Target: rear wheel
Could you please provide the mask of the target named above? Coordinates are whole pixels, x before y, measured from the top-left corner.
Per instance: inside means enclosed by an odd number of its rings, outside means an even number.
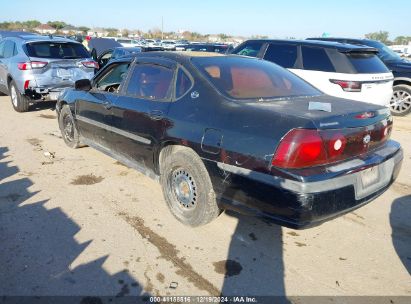
[[[27,112],[29,109],[29,102],[28,98],[20,93],[13,79],[10,84],[10,96],[13,107],[17,112]]]
[[[396,116],[404,116],[411,112],[411,86],[405,85],[396,85],[393,89],[393,95],[390,102],[391,113]]]
[[[60,114],[58,118],[59,126],[63,139],[67,146],[74,149],[80,147],[81,145],[77,128],[75,124],[75,122],[70,109],[68,105],[64,105],[61,110]]]
[[[193,227],[207,224],[214,219],[221,213],[216,201],[216,196],[208,173],[202,161],[194,151],[188,148],[176,146],[169,146],[164,149],[161,154],[161,163],[160,167],[161,173],[160,180],[162,187],[164,196],[168,206],[172,213],[180,222]]]

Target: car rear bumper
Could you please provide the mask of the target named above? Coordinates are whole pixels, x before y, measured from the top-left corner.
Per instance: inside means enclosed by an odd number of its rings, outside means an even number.
[[[70,88],[74,87],[75,81],[81,79],[90,79],[94,76],[94,71],[86,72],[81,69],[73,69],[72,74],[66,78],[62,76],[58,77],[54,74],[51,76],[47,74],[30,75],[19,80],[21,86],[20,91],[24,93],[32,102],[47,101],[51,100],[56,101],[61,91],[65,90],[66,88]]]
[[[395,180],[400,170],[403,157],[403,153],[399,144],[391,141],[383,148],[375,151],[362,159],[358,158],[353,160],[326,168],[327,173],[305,176],[294,179],[289,179],[249,170],[222,163],[217,163],[221,176],[225,176],[221,186],[217,191],[224,207],[242,212],[261,216],[281,225],[296,229],[312,227],[351,211],[368,203],[384,192]],[[364,175],[367,170],[378,170],[378,179],[368,185],[364,186]]]
[[[25,96],[27,96],[30,100],[34,102],[49,101],[57,101],[58,98],[62,91],[66,89],[66,88],[70,88],[73,86],[71,85],[69,86],[62,87],[56,88],[50,88],[42,87],[30,88],[25,90]]]

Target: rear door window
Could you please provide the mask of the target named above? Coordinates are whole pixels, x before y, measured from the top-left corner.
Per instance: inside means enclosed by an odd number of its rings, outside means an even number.
[[[258,54],[263,44],[263,42],[262,41],[258,41],[256,42],[252,42],[244,44],[243,46],[233,52],[235,54],[253,57],[256,57]]]
[[[303,65],[305,70],[310,70],[328,72],[336,72],[336,71],[333,65],[324,48],[302,46],[301,50],[302,50]]]
[[[4,58],[8,58],[14,56],[15,50],[15,43],[11,41],[6,41],[5,43],[3,55]]]
[[[358,73],[388,73],[389,71],[385,65],[378,57],[375,53],[347,53],[347,57],[354,69]]]
[[[283,44],[270,44],[266,51],[265,56],[264,54],[264,59],[275,63],[285,68],[294,68],[296,64],[298,52],[297,51],[297,45]]]
[[[173,82],[174,71],[171,69],[163,66],[151,64],[139,64],[135,66],[135,67],[128,83],[127,90],[127,95],[135,96],[135,97],[152,100],[162,100],[166,99],[170,97],[171,89],[171,85]]]
[[[34,42],[26,44],[27,55],[30,57],[36,57],[54,59],[73,59],[86,58],[90,57],[90,55],[82,44],[77,43],[53,42]]]

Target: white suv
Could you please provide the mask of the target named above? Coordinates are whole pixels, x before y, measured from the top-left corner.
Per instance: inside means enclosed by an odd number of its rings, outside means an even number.
[[[378,50],[370,47],[346,44],[334,42],[298,40],[248,40],[234,49],[231,53],[241,55],[258,57],[275,63],[291,71],[327,94],[343,98],[387,106],[389,105],[393,91],[393,75],[377,55]]]

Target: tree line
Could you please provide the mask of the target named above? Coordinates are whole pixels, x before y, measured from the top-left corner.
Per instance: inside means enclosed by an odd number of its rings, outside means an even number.
[[[210,36],[210,34],[201,34],[197,32],[184,31],[183,33],[177,33],[172,31],[162,32],[160,28],[156,27],[144,32],[140,30],[133,30],[133,31],[126,29],[122,30],[112,27],[107,28],[102,28],[102,30],[106,32],[107,36],[115,36],[119,35],[124,36],[129,36],[129,34],[134,34],[140,37],[155,39],[176,39],[199,40],[207,40]],[[34,31],[42,23],[37,20],[28,20],[23,22],[17,21],[12,21],[0,22],[0,29],[7,30],[21,30]],[[63,21],[48,21],[47,24],[53,28],[59,33],[64,27],[72,27],[85,34],[91,30],[89,27],[83,26],[74,26]],[[216,36],[223,41],[230,39],[232,36],[222,33],[217,35]]]
[[[389,38],[389,32],[387,31],[377,31],[379,32],[374,32],[366,34],[364,38],[376,40],[383,42],[384,44],[391,45],[395,44],[398,45],[407,45],[410,41],[411,43],[411,36],[397,36],[395,39],[391,40]]]
[[[208,34],[201,34],[196,32],[184,31],[183,33],[169,32],[163,32],[158,28],[154,28],[144,32],[139,30],[131,31],[126,29],[124,30],[120,30],[116,28],[102,28],[106,31],[108,36],[116,36],[120,34],[123,36],[127,36],[131,33],[136,33],[139,37],[155,39],[163,39],[161,38],[174,39],[181,38],[189,40],[207,40],[211,36]],[[411,42],[411,36],[398,36],[392,40],[389,39],[389,31],[379,31],[366,34],[365,38],[376,40],[380,41],[388,45],[396,44],[403,45]],[[28,20],[26,21],[12,21],[0,22],[0,29],[9,30],[33,30],[41,24],[41,22],[37,20]],[[91,29],[86,26],[74,26],[63,21],[48,21],[47,24],[58,31],[68,26],[75,28],[85,34]],[[222,33],[215,35],[222,41],[229,40],[232,36]],[[252,36],[252,38],[269,38],[266,36],[260,36]]]

